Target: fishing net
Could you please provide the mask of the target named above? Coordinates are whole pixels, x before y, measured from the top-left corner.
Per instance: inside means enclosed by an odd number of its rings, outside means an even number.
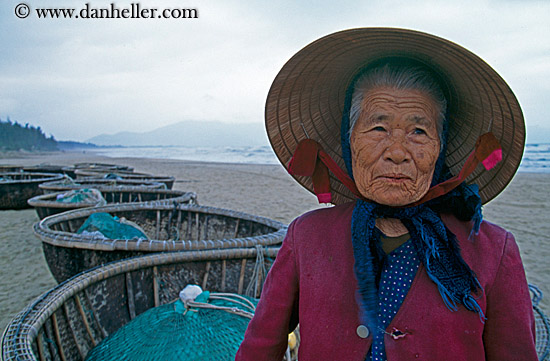
[[[108,173],[103,176],[103,179],[120,180],[121,180],[124,178],[115,173]]]
[[[99,190],[91,188],[83,188],[81,189],[76,189],[65,193],[59,194],[56,198],[56,202],[69,203],[80,203],[93,204],[99,206],[105,205],[107,203]]]
[[[535,318],[536,332],[536,348],[538,356],[540,361],[544,361],[549,359],[550,349],[550,322],[548,318],[544,313],[539,307],[539,304],[543,297],[542,291],[535,285],[529,284],[529,288],[532,294],[532,301]]]
[[[206,291],[201,293],[194,300],[184,301],[180,298],[175,302],[164,305],[148,310],[105,339],[88,354],[86,361],[126,360],[138,361],[145,360],[149,361],[190,360],[197,361],[216,360],[225,361],[234,359],[238,348],[244,337],[245,331],[257,304],[257,299],[234,294],[218,293],[211,293]]]
[[[135,238],[142,239],[148,239],[146,232],[136,224],[123,218],[114,217],[107,213],[103,212],[99,212],[91,214],[77,232],[79,234],[95,234],[99,233],[103,236],[109,239],[131,239]]]

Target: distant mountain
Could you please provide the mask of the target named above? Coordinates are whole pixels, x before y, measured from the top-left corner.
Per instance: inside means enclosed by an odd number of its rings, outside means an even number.
[[[87,142],[102,146],[116,145],[127,146],[184,146],[199,147],[204,146],[208,147],[231,146],[261,146],[269,144],[265,130],[264,125],[260,123],[233,124],[213,121],[184,121],[147,132],[120,132],[112,135],[104,134],[88,139]]]

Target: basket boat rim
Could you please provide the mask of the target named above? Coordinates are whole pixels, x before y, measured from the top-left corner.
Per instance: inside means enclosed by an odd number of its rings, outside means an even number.
[[[99,251],[130,251],[153,252],[226,248],[253,247],[257,245],[266,246],[280,244],[286,234],[287,226],[281,222],[264,217],[226,209],[193,204],[173,203],[152,202],[113,204],[104,206],[83,208],[71,210],[49,216],[37,222],[33,226],[34,233],[42,242],[60,247],[89,249]],[[193,240],[123,239],[110,239],[94,235],[79,234],[71,232],[59,231],[51,229],[54,224],[79,218],[87,217],[92,214],[102,212],[108,213],[121,211],[187,211],[229,217],[254,222],[275,229],[275,231],[256,236],[233,238]]]
[[[40,295],[12,319],[5,329],[1,339],[2,359],[4,359],[5,352],[9,352],[11,345],[16,350],[32,350],[31,344],[48,318],[68,300],[91,285],[116,276],[138,270],[179,263],[191,262],[256,258],[259,248],[235,248],[230,249],[201,250],[186,252],[179,252],[157,253],[119,260],[98,266],[75,275]],[[261,249],[267,257],[275,258],[278,252],[279,247]]]
[[[196,193],[179,190],[145,187],[123,187],[98,187],[100,188],[92,187],[103,193],[115,192],[126,193],[139,193],[139,192],[151,194],[152,193],[173,195],[172,198],[150,201],[142,201],[145,202],[168,202],[192,199],[196,199]],[[100,203],[100,201],[93,203],[79,202],[69,203],[59,202],[55,200],[57,196],[65,193],[70,190],[64,190],[35,196],[27,200],[28,204],[34,207],[44,207],[62,209],[70,209],[95,206]],[[115,202],[107,204],[130,203],[139,203],[137,202]]]
[[[0,185],[24,184],[37,183],[49,182],[58,181],[66,177],[62,174],[58,173],[52,173],[30,172],[1,172],[0,176],[30,176],[32,179],[24,179],[4,180],[0,180]]]

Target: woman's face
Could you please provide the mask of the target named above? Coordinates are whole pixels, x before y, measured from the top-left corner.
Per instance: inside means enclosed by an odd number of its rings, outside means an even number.
[[[403,206],[419,200],[426,194],[430,186],[440,147],[439,137],[436,124],[438,115],[438,108],[431,96],[420,90],[400,90],[390,87],[378,87],[365,92],[361,113],[352,131],[350,143],[351,147],[353,173],[357,187],[364,197],[380,204],[391,206]]]

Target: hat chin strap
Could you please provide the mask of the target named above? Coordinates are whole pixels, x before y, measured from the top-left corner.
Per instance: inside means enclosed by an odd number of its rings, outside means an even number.
[[[332,196],[328,169],[358,198],[366,200],[361,194],[353,181],[323,149],[317,141],[310,139],[300,141],[288,165],[288,171],[291,175],[312,177],[314,191],[320,203],[331,203]],[[486,170],[490,170],[502,160],[502,148],[493,133],[489,132],[478,137],[474,150],[467,159],[458,175],[451,178],[430,188],[426,194],[418,201],[406,206],[416,206],[450,192],[465,180],[476,168],[478,164],[482,163]]]

